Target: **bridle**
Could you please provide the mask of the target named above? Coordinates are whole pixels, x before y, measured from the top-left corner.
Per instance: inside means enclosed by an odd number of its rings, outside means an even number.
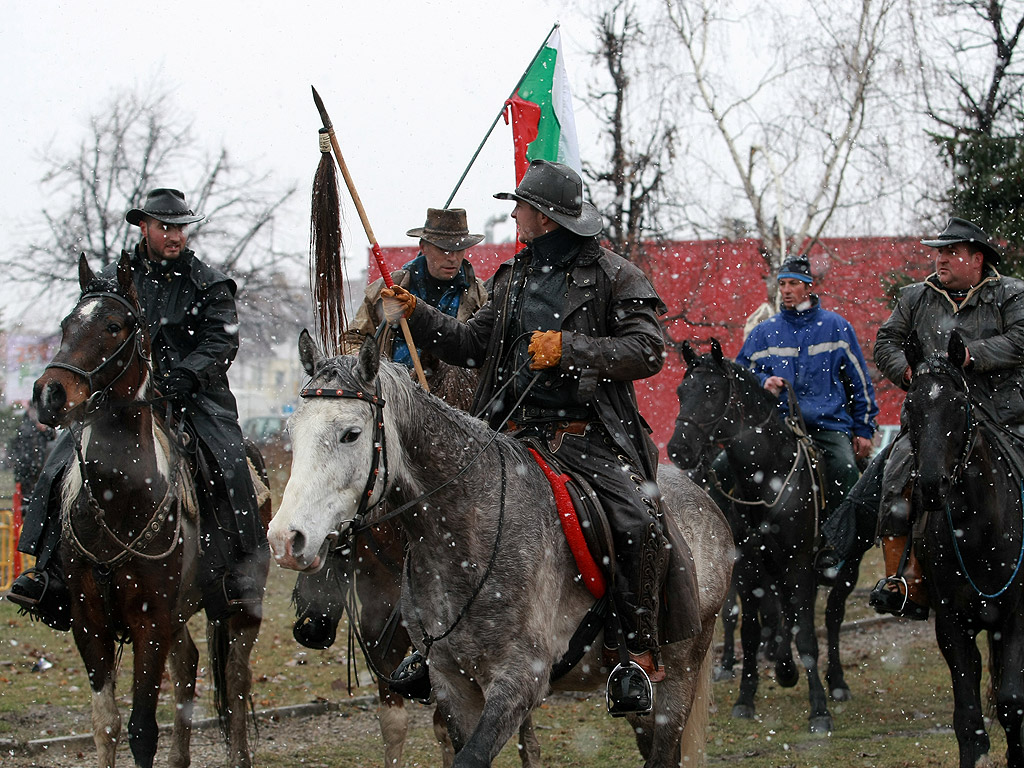
[[[137,356],[147,365],[152,361],[144,352],[141,333],[142,326],[140,321],[138,308],[122,296],[114,292],[102,291],[96,291],[82,294],[77,306],[92,298],[107,298],[115,301],[127,309],[133,321],[133,329],[112,354],[108,356],[94,368],[88,371],[68,363],[57,361],[50,362],[44,370],[55,369],[66,370],[85,379],[90,393],[88,399],[75,408],[82,408],[87,416],[91,414],[107,401],[110,391],[130,368],[130,364]],[[121,366],[119,371],[102,389],[96,390],[94,386],[94,378],[116,361]],[[127,349],[128,355],[126,360],[120,361],[121,356]]]
[[[300,390],[299,396],[304,399],[319,398],[348,399],[362,401],[371,406],[373,413],[373,422],[371,463],[366,482],[356,512],[343,531],[332,531],[327,538],[332,541],[332,549],[343,549],[349,546],[349,540],[356,530],[366,527],[366,519],[372,509],[382,502],[385,495],[383,491],[377,500],[371,504],[379,477],[383,474],[383,488],[387,488],[386,434],[384,428],[384,410],[385,401],[381,396],[379,380],[376,380],[374,393],[370,393],[360,389],[353,389],[322,387],[305,387]]]
[[[82,445],[82,430],[72,429],[82,484],[81,493],[98,526],[118,550],[112,557],[104,559],[93,553],[81,540],[74,528],[69,506],[62,516],[62,529],[64,538],[92,563],[108,573],[121,563],[133,558],[154,561],[165,559],[176,549],[183,539],[181,534],[184,515],[180,508],[182,499],[175,493],[183,481],[183,463],[177,449],[171,447],[171,454],[174,459],[168,475],[167,488],[163,498],[139,533],[129,542],[124,541],[107,525],[105,512],[91,491]],[[90,393],[88,399],[75,408],[83,408],[86,418],[108,404],[110,391],[128,370],[136,355],[151,376],[150,357],[144,352],[142,330],[138,308],[120,294],[107,291],[92,291],[81,295],[78,305],[91,298],[111,299],[123,306],[133,321],[133,329],[113,353],[90,371],[59,361],[50,362],[45,368],[66,370],[85,379]],[[156,554],[149,554],[143,551],[163,529],[168,518],[176,507],[175,526],[168,548]],[[121,366],[119,371],[101,390],[95,390],[92,380],[115,361]],[[141,406],[152,406],[154,401],[131,401]],[[120,360],[127,349],[128,359]]]

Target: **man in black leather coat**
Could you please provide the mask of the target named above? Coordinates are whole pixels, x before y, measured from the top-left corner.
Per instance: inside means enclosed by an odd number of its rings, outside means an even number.
[[[238,349],[238,324],[234,282],[187,250],[188,226],[205,217],[191,213],[180,190],[162,188],[150,191],[144,207],[129,210],[125,220],[140,227],[142,238],[132,255],[133,278],[150,336],[158,389],[184,417],[195,440],[194,462],[201,519],[202,554],[199,577],[206,614],[215,621],[239,610],[260,611],[262,589],[249,573],[269,556],[238,420],[236,404],[228,385],[227,371]],[[26,514],[18,550],[37,556],[36,568],[15,580],[8,598],[55,628],[67,629],[67,596],[56,552],[60,534],[56,516],[58,479],[73,456],[73,446],[65,434],[40,477],[40,492],[34,495]]]

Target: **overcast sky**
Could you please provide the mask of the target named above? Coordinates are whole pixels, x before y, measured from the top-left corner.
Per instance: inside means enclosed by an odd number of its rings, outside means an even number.
[[[582,50],[590,45],[591,25],[575,10],[579,4],[550,0],[410,0],[318,2],[210,0],[152,4],[114,0],[98,3],[12,0],[4,3],[4,22],[0,29],[0,67],[4,81],[3,140],[0,144],[0,229],[9,248],[42,205],[41,158],[47,147],[66,155],[81,141],[87,119],[119,89],[156,86],[170,92],[174,104],[194,121],[195,136],[213,150],[223,144],[237,161],[274,173],[282,182],[299,181],[301,200],[277,231],[283,242],[305,249],[308,237],[308,189],[318,160],[317,135],[319,120],[309,90],[314,84],[329,110],[344,154],[378,241],[385,245],[408,245],[405,230],[422,225],[427,206],[442,207],[486,130],[553,23],[560,21],[571,80],[582,79],[587,64]],[[510,131],[502,120],[452,206],[467,207],[472,231],[482,231],[488,216],[509,213],[511,206],[490,196],[515,186]],[[366,240],[356,216],[349,210],[345,219],[349,248],[364,252]],[[167,180],[166,184],[190,187],[190,179]],[[584,150],[594,137],[579,136]],[[511,238],[510,225],[495,234]]]

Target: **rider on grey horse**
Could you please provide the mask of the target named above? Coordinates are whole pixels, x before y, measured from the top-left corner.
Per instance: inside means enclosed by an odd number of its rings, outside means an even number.
[[[514,193],[499,193],[494,197],[514,200],[519,239],[528,245],[491,278],[489,302],[465,325],[433,309],[400,287],[383,291],[389,315],[406,316],[417,343],[449,363],[483,369],[472,412],[481,414],[493,427],[548,443],[555,460],[566,470],[587,480],[601,499],[613,531],[616,573],[612,588],[613,604],[632,663],[622,667],[632,687],[626,696],[621,685],[608,686],[614,712],[638,711],[651,696],[651,679],[661,680],[664,672],[657,660],[659,644],[692,637],[698,630],[696,584],[686,542],[665,529],[656,485],[657,451],[637,407],[632,381],[656,374],[663,364],[664,341],[657,318],[666,308],[645,275],[636,266],[600,246],[601,215],[583,199],[580,175],[564,165],[534,160]],[[663,582],[669,575],[668,595],[691,609],[666,612],[659,627]],[[606,644],[618,645],[614,637],[606,637]]]
[[[237,610],[259,611],[263,592],[249,571],[270,555],[246,456],[235,401],[228,385],[227,370],[238,349],[238,322],[234,296],[236,287],[230,278],[199,260],[186,246],[188,225],[205,218],[189,210],[181,191],[161,188],[149,192],[144,208],[127,211],[126,221],[141,228],[142,238],[132,257],[134,283],[148,328],[158,389],[185,418],[188,432],[195,436],[193,465],[206,471],[197,471],[197,493],[200,508],[202,545],[199,581],[203,591],[203,605],[210,620],[220,620]],[[56,629],[69,629],[68,597],[58,551],[60,541],[59,496],[64,469],[75,459],[75,442],[69,430],[60,437],[46,464],[26,512],[18,550],[37,557],[35,567],[14,581],[7,598]],[[116,263],[106,269],[101,277],[109,277]]]

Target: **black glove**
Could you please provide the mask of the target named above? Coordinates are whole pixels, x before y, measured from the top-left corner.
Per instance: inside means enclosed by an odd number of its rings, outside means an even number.
[[[199,389],[198,377],[190,370],[182,367],[178,367],[171,370],[164,379],[160,388],[164,396],[168,396],[176,406],[184,407],[191,403]]]

